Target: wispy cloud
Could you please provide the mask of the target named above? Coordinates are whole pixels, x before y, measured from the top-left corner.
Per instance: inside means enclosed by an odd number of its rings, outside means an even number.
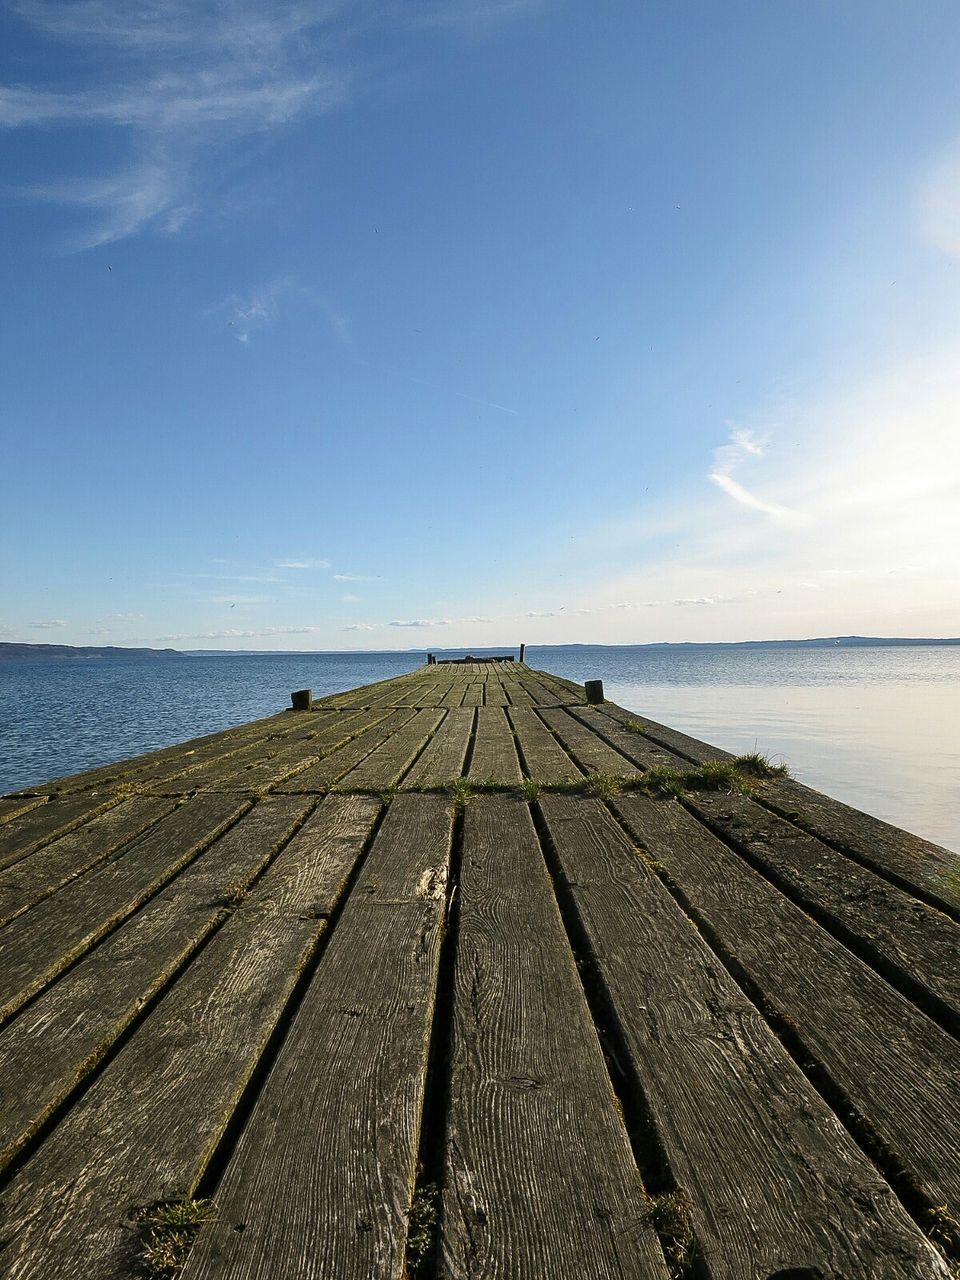
[[[358,582],[373,581],[374,577],[364,575],[336,573],[332,575],[334,581],[347,582]]]
[[[112,126],[128,135],[131,162],[120,173],[81,173],[21,191],[22,196],[89,210],[92,222],[73,242],[77,248],[95,247],[147,229],[175,234],[210,197],[218,166],[211,162],[228,141],[278,132],[296,120],[333,111],[349,101],[358,75],[356,36],[373,27],[427,25],[466,30],[508,17],[529,5],[531,0],[450,0],[402,7],[352,0],[216,0],[201,5],[185,0],[19,0],[14,11],[35,33],[53,42],[95,51],[95,57],[71,60],[72,67],[89,66],[86,81],[50,85],[0,84],[0,128]],[[349,337],[346,319],[331,311],[331,324],[342,338]]]
[[[665,605],[645,613],[641,631],[628,622],[605,633],[615,639],[726,639],[849,633],[899,635],[960,635],[960,575],[954,550],[960,539],[960,340],[883,365],[882,370],[851,380],[844,393],[808,394],[756,412],[755,430],[730,442],[733,461],[743,467],[749,495],[790,514],[787,518],[745,520],[739,503],[703,500],[701,483],[665,496],[660,510],[661,528],[648,516],[615,547],[621,564],[635,563],[591,591],[585,601],[639,599],[644,592]],[[606,524],[583,542],[586,550],[609,549],[619,531]],[[769,434],[771,445],[759,455],[749,445],[762,447]],[[684,521],[673,524],[678,508]]]
[[[270,626],[250,629],[230,628],[190,633],[179,633],[148,637],[151,642],[175,643],[190,640],[219,639],[234,639],[265,638],[273,636],[300,635],[314,634],[324,632],[327,628],[321,625],[292,625],[288,626]]]
[[[292,277],[285,276],[276,279],[245,294],[231,294],[207,313],[219,317],[227,324],[236,340],[243,344],[248,344],[252,335],[271,326],[279,317],[284,305],[301,292]],[[294,564],[288,564],[277,567],[318,567],[314,565],[301,566]],[[323,562],[322,567],[327,567],[327,562]]]
[[[18,16],[50,40],[97,50],[87,83],[46,87],[12,84],[0,86],[0,127],[113,126],[128,134],[132,161],[124,171],[83,175],[24,190],[23,196],[85,208],[93,214],[92,224],[76,241],[78,248],[105,244],[146,228],[173,234],[182,227],[205,195],[206,176],[216,171],[207,161],[226,140],[278,130],[303,115],[329,112],[347,100],[350,83],[349,61],[333,48],[347,34],[349,5],[285,0],[269,5],[253,0],[223,0],[201,7],[184,0],[79,0],[75,3],[20,0]]]
[[[450,625],[449,620],[443,619],[414,619],[412,620],[397,620],[388,622],[386,625],[392,628],[427,628]]]
[[[327,559],[317,558],[312,559],[305,558],[301,559],[292,559],[275,562],[275,567],[280,569],[293,570],[322,570],[330,567],[330,563]],[[338,574],[333,576],[337,578]]]
[[[62,619],[51,619],[49,620],[41,620],[35,621],[29,624],[32,629],[58,629],[66,627],[68,624],[66,620]]]
[[[763,443],[754,436],[752,432],[742,429],[732,429],[729,443],[715,450],[709,479],[738,503],[774,517],[789,517],[794,514],[787,508],[766,500],[749,490],[735,478],[733,473],[750,457],[762,457],[765,450]]]

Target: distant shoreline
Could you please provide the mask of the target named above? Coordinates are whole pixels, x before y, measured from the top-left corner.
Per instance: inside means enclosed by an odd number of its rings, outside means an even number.
[[[358,656],[376,654],[407,654],[426,653],[428,646],[403,649],[323,650],[307,651],[285,650],[181,650],[117,646],[80,646],[0,642],[0,662],[23,661],[31,662],[64,660],[93,661],[108,659],[157,659],[212,657],[283,657]],[[646,650],[815,648],[928,647],[960,645],[960,637],[932,638],[834,636],[803,639],[773,639],[715,642],[650,642],[630,644],[587,643],[553,644],[528,644],[528,650],[589,649],[642,649]],[[516,645],[487,645],[470,649],[478,654],[510,652]],[[428,647],[433,653],[453,654],[466,652],[465,646],[443,647],[432,645]]]

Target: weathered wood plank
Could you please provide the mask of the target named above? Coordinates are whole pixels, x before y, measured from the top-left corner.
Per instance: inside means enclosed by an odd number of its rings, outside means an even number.
[[[443,719],[444,713],[441,709],[423,709],[415,712],[412,718],[395,732],[344,776],[338,785],[346,790],[383,790],[395,784],[415,759]]]
[[[150,797],[133,797],[108,810],[85,825],[46,845],[32,855],[17,862],[0,874],[0,925],[5,924],[139,835],[172,810],[174,801]]]
[[[456,680],[449,685],[438,701],[439,706],[447,708],[456,708],[461,706],[468,687],[466,681],[462,680]]]
[[[451,831],[450,808],[441,796],[407,794],[393,802],[314,979],[217,1192],[218,1219],[202,1229],[184,1273],[184,1280],[274,1280],[308,1273],[340,1280],[401,1279],[416,1164],[418,1136],[444,910]]]
[[[0,1165],[5,1165],[83,1077],[91,1071],[142,1008],[214,928],[242,901],[249,885],[306,814],[313,800],[303,797],[282,797],[256,806],[100,946],[93,949],[0,1032]],[[315,839],[318,822],[316,818],[300,843]],[[326,809],[318,821],[326,824]]]
[[[510,710],[509,717],[515,731],[528,776],[533,780],[546,784],[558,784],[582,778],[582,773],[533,709],[517,707]]]
[[[957,854],[824,795],[790,778],[767,784],[760,798],[764,805],[842,850],[849,852],[881,874],[893,876],[904,888],[912,888],[954,913],[960,912],[960,878]]]
[[[439,684],[438,680],[432,679],[417,682],[395,699],[395,705],[400,706],[407,705],[417,707],[432,706],[436,705],[436,694]]]
[[[561,743],[579,765],[589,773],[596,772],[618,777],[628,776],[637,772],[635,765],[612,747],[606,744],[593,732],[566,710],[558,709],[543,709],[539,713],[544,721],[557,735]]]
[[[113,1060],[12,1181],[5,1193],[0,1275],[9,1280],[126,1280],[140,1269],[140,1211],[160,1201],[178,1201],[191,1197],[298,981],[308,963],[380,807],[369,797],[337,796],[323,802],[324,820],[294,839]],[[308,1049],[310,1071],[316,1076],[318,1058]],[[367,969],[355,965],[358,982]]]
[[[446,1149],[441,1275],[456,1280],[475,1276],[588,1277],[592,1280],[667,1277],[668,1272],[645,1206],[644,1193],[605,1066],[527,807],[513,797],[479,797],[466,808],[455,979],[451,1090]]]
[[[640,733],[651,741],[698,765],[713,760],[733,760],[733,754],[674,729],[659,724],[637,713],[608,702],[604,704],[600,713],[623,724],[638,726]]]
[[[282,713],[233,728],[201,736],[182,743],[104,765],[45,784],[43,790],[53,795],[64,795],[96,788],[111,790],[119,786],[146,784],[155,780],[175,775],[186,768],[212,758],[229,754],[250,743],[288,730],[291,723],[289,713]]]
[[[520,783],[522,776],[511,727],[506,718],[506,711],[500,708],[485,707],[477,709],[477,721],[473,752],[467,777],[476,782],[493,782],[505,784]]]
[[[692,768],[691,761],[649,739],[606,714],[604,708],[583,706],[575,709],[571,714],[593,732],[600,736],[639,768],[665,767],[682,770]]]
[[[771,1010],[801,1043],[804,1056],[816,1063],[878,1146],[886,1149],[885,1167],[905,1173],[913,1190],[925,1198],[929,1212],[941,1205],[950,1217],[960,1219],[960,1119],[955,1102],[960,1072],[960,1044],[944,1032],[703,827],[676,802],[652,800],[635,794],[615,798],[612,807],[670,882],[676,886],[710,936],[759,992],[763,1008]]]
[[[186,802],[156,826],[108,860],[97,865],[0,930],[0,1020],[5,1019],[60,972],[143,903],[245,810],[246,803],[227,796],[204,796]]]
[[[119,798],[111,793],[97,792],[75,797],[51,799],[45,804],[7,822],[0,829],[0,870],[5,868],[28,856],[44,845],[103,812],[118,802]]]
[[[307,750],[313,741],[312,735],[324,722],[323,713],[304,712],[295,714],[297,723],[288,726],[287,731],[258,736],[228,752],[209,753],[197,760],[196,756],[177,767],[176,761],[172,761],[152,777],[147,785],[153,790],[162,794],[182,794],[216,788],[220,780],[272,759],[278,752],[293,745]],[[326,713],[335,718],[338,713]]]
[[[692,792],[685,797],[685,804],[714,831],[773,878],[780,887],[835,932],[888,979],[910,991],[914,999],[925,997],[929,1012],[934,1011],[954,1032],[960,1031],[960,925],[743,796]]]
[[[462,706],[467,707],[479,707],[485,705],[484,696],[484,686],[483,682],[473,682],[468,687],[463,701]]]
[[[251,759],[238,768],[229,761],[225,772],[218,771],[206,779],[204,789],[213,790],[260,790],[286,780],[346,744],[366,730],[383,721],[388,713],[385,709],[373,709],[349,713],[332,713],[332,720],[318,717],[317,729],[287,745],[272,742],[260,758]]]
[[[447,711],[444,719],[434,736],[402,782],[401,789],[438,787],[461,776],[468,746],[473,730],[475,717],[473,709],[461,708]]]
[[[487,680],[484,687],[484,705],[492,707],[504,707],[510,704],[504,685],[498,680],[492,678]]]
[[[955,915],[960,909],[960,877],[957,873],[957,857],[949,851],[811,789],[790,778],[766,782],[756,800],[777,815],[844,852],[895,883]],[[733,755],[627,712],[608,703],[602,709],[581,709],[576,716],[605,737],[630,758],[645,767],[661,764],[682,768],[712,760],[732,761]],[[644,734],[626,726],[632,723],[645,729]]]
[[[536,670],[535,675],[539,682],[548,688],[555,697],[555,701],[563,705],[573,705],[585,703],[585,694],[583,684],[574,682],[545,671]]]
[[[911,1221],[886,1182],[869,1163],[730,978],[656,876],[638,859],[631,843],[600,803],[585,798],[549,795],[539,802],[552,838],[559,870],[622,1032],[623,1048],[642,1089],[676,1181],[690,1195],[690,1214],[708,1273],[715,1280],[810,1273],[814,1276],[881,1276],[886,1280],[948,1276],[946,1264]]]
[[[519,681],[517,681],[505,686],[510,706],[519,706],[532,707],[535,705],[535,701],[531,694],[521,685]]]
[[[48,795],[33,795],[26,794],[19,796],[13,796],[0,798],[0,824],[4,823],[46,803]]]
[[[538,678],[525,672],[518,681],[519,686],[525,690],[531,697],[536,706],[556,706],[560,700],[555,690],[549,687]]]
[[[363,732],[344,746],[317,763],[278,783],[274,791],[288,793],[319,793],[330,788],[396,731],[409,722],[416,713],[412,708],[394,710],[370,729]]]

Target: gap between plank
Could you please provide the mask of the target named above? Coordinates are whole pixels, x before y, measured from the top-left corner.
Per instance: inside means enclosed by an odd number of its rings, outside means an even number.
[[[960,1261],[960,1241],[946,1248],[942,1238],[931,1232],[932,1211],[937,1208],[915,1188],[895,1153],[888,1148],[825,1065],[804,1042],[799,1031],[772,1006],[759,986],[749,975],[733,953],[728,949],[707,919],[700,913],[663,865],[650,863],[650,869],[698,931],[717,959],[750,1002],[754,1005],[774,1036],[833,1112],[839,1122],[873,1166],[890,1185],[906,1211],[927,1238],[953,1261]],[[603,803],[629,841],[646,849],[609,803]]]
[[[343,910],[361,872],[388,810],[389,805],[382,805],[345,882],[341,892],[327,918],[327,927],[316,939],[290,995],[280,1014],[209,1159],[193,1190],[194,1199],[213,1199],[245,1126],[258,1100],[266,1080],[329,944]]]

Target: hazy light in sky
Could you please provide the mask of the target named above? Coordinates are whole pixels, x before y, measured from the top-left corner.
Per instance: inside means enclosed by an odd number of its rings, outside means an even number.
[[[555,0],[430,0],[407,6],[340,0],[189,4],[184,0],[20,0],[4,9],[0,62],[4,339],[2,639],[224,647],[335,648],[518,642],[704,640],[844,634],[960,635],[960,110],[955,93],[960,10],[932,6],[923,24],[894,0],[833,6],[616,2],[601,22]]]

